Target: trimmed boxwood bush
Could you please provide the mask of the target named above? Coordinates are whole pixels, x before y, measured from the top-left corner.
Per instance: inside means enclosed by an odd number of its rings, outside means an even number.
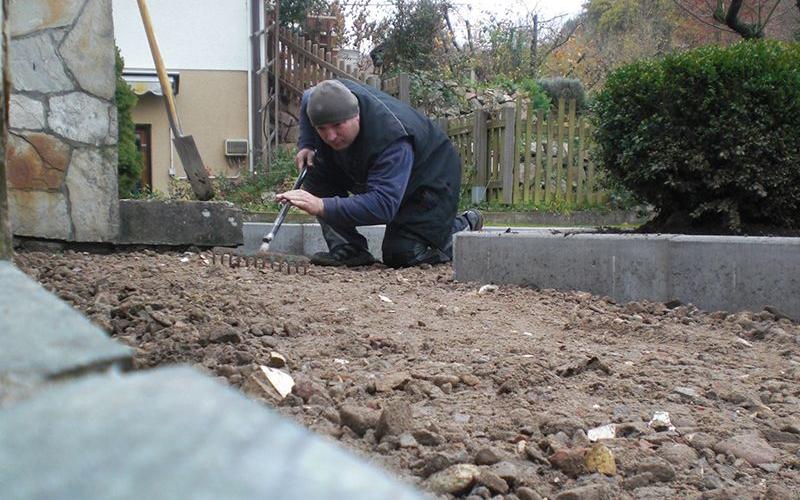
[[[583,86],[580,80],[567,78],[556,77],[537,80],[537,83],[550,99],[553,105],[557,105],[560,97],[567,99],[576,99],[577,110],[580,112],[586,108],[587,102],[586,94]]]
[[[718,227],[736,232],[748,227],[764,226],[800,229],[800,45],[766,41],[746,41],[727,48],[707,47],[651,61],[642,61],[620,68],[610,75],[595,104],[597,159],[611,181],[629,190],[640,200],[654,206],[661,221],[680,218],[697,227]]]

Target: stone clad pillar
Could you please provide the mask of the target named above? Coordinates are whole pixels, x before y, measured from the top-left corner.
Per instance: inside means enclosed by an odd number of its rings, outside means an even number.
[[[16,235],[67,241],[110,242],[117,238],[119,223],[119,206],[117,182],[117,123],[115,99],[114,45],[111,0],[7,0],[9,8],[9,65],[11,86],[8,147],[5,154],[12,233]]]
[[[11,256],[12,244],[8,213],[5,155],[5,151],[7,139],[7,110],[8,100],[4,90],[6,78],[7,58],[6,29],[6,12],[7,0],[0,0],[0,72],[2,84],[0,84],[0,260],[8,260]]]

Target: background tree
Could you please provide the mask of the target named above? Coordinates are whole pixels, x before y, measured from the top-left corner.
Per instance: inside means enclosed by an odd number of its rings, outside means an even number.
[[[773,38],[787,40],[794,38],[797,34],[798,11],[800,6],[796,0],[732,0],[728,2],[721,0],[717,0],[713,3],[706,0],[673,0],[682,11],[698,22],[712,28],[733,34],[744,39]],[[794,23],[795,29],[790,28]]]

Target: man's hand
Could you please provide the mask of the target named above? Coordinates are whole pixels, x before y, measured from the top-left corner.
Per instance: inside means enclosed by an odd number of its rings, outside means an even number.
[[[311,215],[320,217],[324,215],[324,207],[323,200],[303,190],[293,190],[275,195],[278,202],[287,202]]]
[[[307,148],[303,148],[296,154],[295,161],[298,171],[302,170],[303,166],[312,167],[315,155],[314,150]]]

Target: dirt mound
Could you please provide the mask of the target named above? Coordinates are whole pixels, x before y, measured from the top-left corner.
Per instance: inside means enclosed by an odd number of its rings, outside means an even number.
[[[378,266],[354,270],[311,268],[308,275],[288,275],[268,270],[215,267],[208,255],[145,252],[104,255],[23,253],[15,259],[24,271],[77,308],[119,340],[135,348],[138,368],[184,361],[218,376],[253,397],[391,470],[412,483],[441,495],[476,498],[601,498],[750,497],[790,498],[800,486],[800,328],[774,311],[747,313],[702,312],[690,305],[647,303],[622,304],[586,293],[504,287],[479,293],[480,284],[454,283],[450,266],[396,271]],[[266,380],[261,365],[280,368],[295,379],[293,391],[282,400]]]

